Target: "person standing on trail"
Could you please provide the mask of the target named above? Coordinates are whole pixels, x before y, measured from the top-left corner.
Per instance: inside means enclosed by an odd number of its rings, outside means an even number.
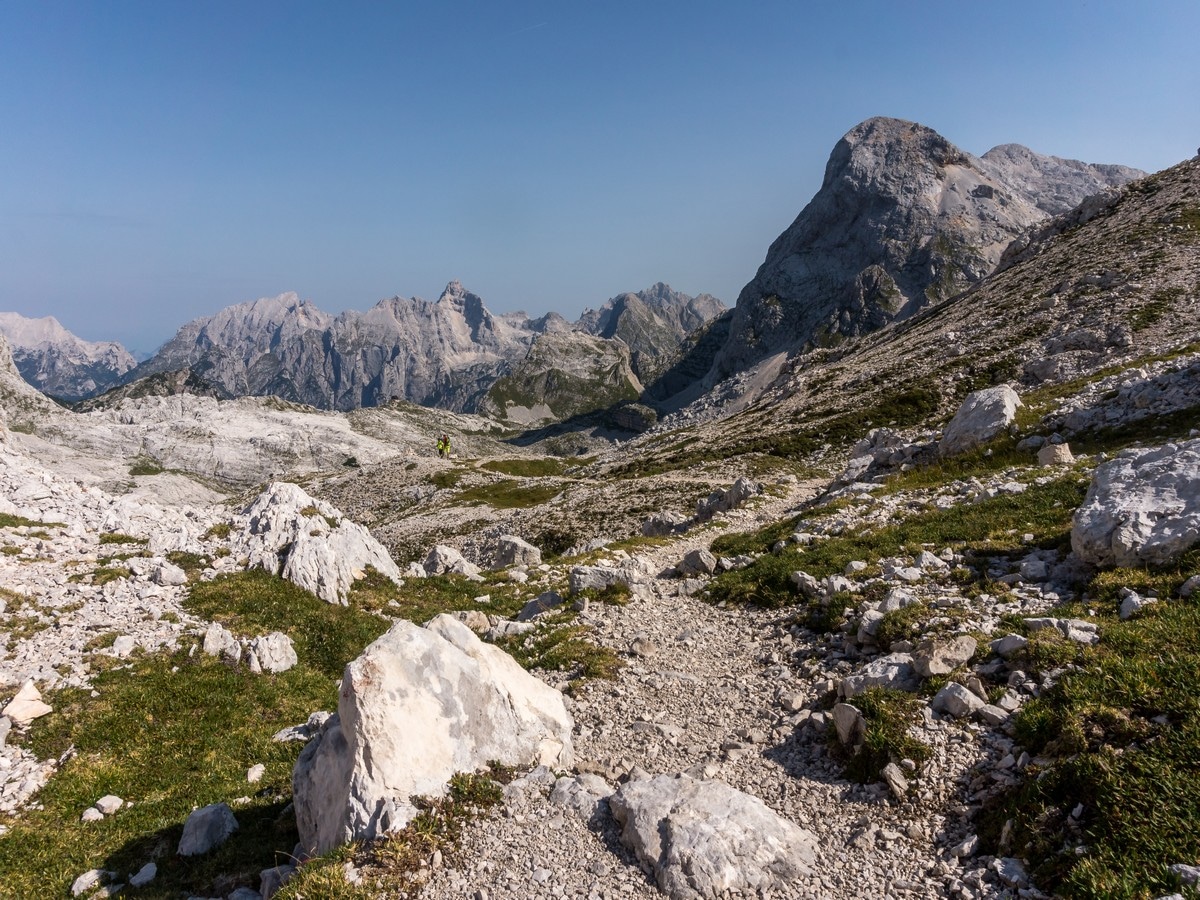
[[[438,456],[444,458],[446,455],[446,439],[444,435],[438,438],[436,445]]]
[[[451,441],[448,434],[443,434],[441,440],[442,447],[446,458],[449,458],[451,453]]]

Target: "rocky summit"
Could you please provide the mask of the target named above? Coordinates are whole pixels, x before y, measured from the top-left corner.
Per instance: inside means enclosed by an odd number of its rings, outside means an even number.
[[[927,126],[890,118],[871,118],[852,129],[834,146],[820,191],[772,245],[757,273],[739,295],[728,339],[718,357],[716,375],[723,378],[766,356],[796,348],[834,344],[843,338],[869,332],[963,291],[992,272],[1008,244],[1038,222],[1074,207],[1089,195],[1127,183],[1144,173],[1124,166],[1095,166],[1039,154],[1018,145],[999,146],[980,158],[963,151]]]
[[[396,402],[341,412],[267,398],[129,390],[88,408],[64,409],[24,382],[0,340],[0,878],[10,896],[545,898],[1182,897],[1197,886],[1200,629],[1200,159],[1082,198],[1092,181],[1131,174],[1000,148],[974,160],[919,126],[873,119],[838,148],[834,180],[860,170],[900,193],[935,189],[953,215],[922,220],[977,268],[954,296],[926,298],[838,341],[792,342],[806,315],[780,301],[777,358],[705,389],[694,351],[739,333],[743,307],[692,332],[678,356],[639,370],[635,336],[650,318],[676,335],[681,324],[641,294],[617,299],[577,328],[547,316],[513,358],[495,359],[491,417]],[[196,328],[190,346],[212,343],[211,368],[244,377],[258,346],[237,320],[250,318],[298,348],[335,320],[286,298]],[[604,384],[632,417],[643,375],[692,394],[612,440],[582,406],[538,411],[536,391],[578,404]],[[514,327],[453,288],[435,313],[468,368],[480,362],[479,338]],[[860,147],[875,142],[889,159],[938,161],[909,183],[864,165]],[[877,234],[854,238],[891,265]],[[966,221],[981,244],[955,246]]]
[[[24,379],[46,394],[68,400],[76,400],[105,390],[116,383],[137,364],[133,356],[117,342],[87,342],[70,333],[52,316],[30,319],[15,313],[0,313],[0,331],[7,339],[17,367]]]

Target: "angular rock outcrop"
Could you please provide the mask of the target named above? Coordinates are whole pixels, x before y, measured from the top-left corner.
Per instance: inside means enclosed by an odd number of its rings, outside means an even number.
[[[1200,542],[1200,438],[1152,449],[1133,449],[1098,467],[1084,501],[1075,514],[1071,535],[1072,549],[1083,561],[1096,566],[1133,566],[1167,563]]]
[[[810,873],[817,856],[815,835],[774,813],[756,798],[733,789],[722,782],[699,780],[683,774],[664,775],[628,782],[608,799],[614,816],[622,828],[621,840],[637,857],[644,871],[653,876],[662,891],[675,900],[695,900],[721,897],[730,891],[754,891],[765,893]]]
[[[345,605],[350,587],[370,567],[394,581],[401,578],[398,568],[386,550],[365,528],[342,517],[339,511],[327,503],[314,499],[295,484],[275,481],[246,508],[247,528],[235,540],[235,550],[247,556],[249,567],[266,569],[310,591],[327,602]]]
[[[123,375],[135,367],[136,361],[130,353],[118,343],[85,341],[68,331],[52,316],[32,319],[13,312],[1,312],[0,317],[0,332],[6,336],[12,349],[14,361],[23,378],[45,394],[71,401],[94,394],[117,382]]]
[[[541,564],[542,558],[540,549],[521,538],[514,535],[501,535],[498,540],[497,549],[493,567],[499,569],[517,565],[536,566]]]
[[[481,642],[465,625],[449,615],[439,615],[424,628],[401,620],[345,668],[337,713],[305,749],[294,769],[293,788],[301,843],[307,852],[324,852],[346,841],[371,837],[404,826],[416,812],[411,796],[443,794],[452,774],[472,771],[494,760],[512,766],[536,762],[563,769],[572,763],[572,721],[560,693],[525,672],[512,658],[498,648]]]

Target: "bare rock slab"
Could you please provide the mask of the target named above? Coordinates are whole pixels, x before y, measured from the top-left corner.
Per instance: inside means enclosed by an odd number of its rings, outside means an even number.
[[[660,889],[674,900],[693,900],[722,897],[729,891],[756,891],[764,893],[811,873],[817,858],[815,835],[774,813],[762,802],[719,781],[700,780],[681,774],[657,776],[627,783],[609,798],[610,807],[621,828],[621,841],[636,855],[643,870],[654,877]]]
[[[1095,566],[1120,566],[1161,565],[1169,562],[1200,542],[1200,439],[1147,450],[1129,450],[1097,468],[1084,501],[1074,516],[1071,539],[1074,552],[1084,561]]]
[[[2,714],[18,726],[29,725],[33,720],[52,712],[52,708],[42,700],[41,695],[32,680],[27,680],[11,701],[4,707]]]
[[[416,812],[411,797],[444,795],[449,778],[457,772],[470,772],[494,760],[507,765],[539,763],[565,769],[572,764],[572,720],[561,693],[528,674],[505,651],[482,642],[463,622],[443,613],[423,628],[405,620],[397,623],[345,668],[337,712],[303,751],[293,772],[294,799],[301,843],[306,852],[321,853],[350,840],[369,838],[404,826]]]

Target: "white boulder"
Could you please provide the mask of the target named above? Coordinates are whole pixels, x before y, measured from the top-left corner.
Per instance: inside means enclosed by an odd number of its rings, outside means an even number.
[[[498,569],[516,565],[537,566],[542,563],[542,557],[540,549],[519,537],[514,535],[503,535],[499,537],[494,567]]]
[[[657,776],[628,782],[609,798],[610,807],[621,828],[621,842],[635,854],[643,870],[654,877],[661,891],[676,900],[725,897],[727,891],[766,894],[810,873],[817,857],[815,835],[782,818],[756,798],[736,790],[719,781],[698,780],[681,774]]]
[[[966,452],[996,437],[1014,423],[1017,409],[1023,405],[1017,393],[1006,384],[974,392],[966,397],[956,414],[947,427],[938,446],[938,454],[945,457]]]
[[[274,632],[251,640],[249,650],[252,671],[256,669],[272,673],[279,673],[289,670],[299,662],[291,638],[280,632]]]
[[[249,567],[263,568],[310,591],[327,602],[345,605],[352,582],[370,566],[395,582],[401,579],[400,571],[385,548],[362,526],[343,518],[338,510],[329,504],[311,497],[297,485],[275,481],[246,510],[248,526],[235,540],[235,553],[248,557]]]
[[[1083,561],[1096,566],[1136,566],[1169,562],[1200,542],[1200,439],[1154,448],[1129,450],[1097,468],[1083,504],[1075,513],[1071,537],[1073,550]]]
[[[444,613],[423,627],[401,620],[345,668],[338,710],[300,756],[293,774],[294,799],[301,843],[306,852],[321,853],[350,840],[369,838],[404,826],[416,812],[411,797],[443,794],[452,774],[474,771],[492,760],[511,765],[545,764],[562,769],[572,765],[572,721],[561,694],[527,673],[506,652],[484,643],[463,623]]]

